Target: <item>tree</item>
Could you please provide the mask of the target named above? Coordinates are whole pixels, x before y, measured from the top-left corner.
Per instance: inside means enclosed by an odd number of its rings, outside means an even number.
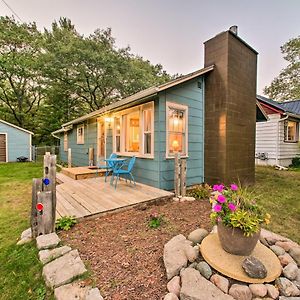
[[[294,100],[300,99],[300,36],[290,40],[281,47],[281,51],[284,56],[284,59],[288,61],[288,66],[281,71],[278,77],[274,79],[269,87],[265,87],[264,91],[270,98],[275,99],[279,101]]]

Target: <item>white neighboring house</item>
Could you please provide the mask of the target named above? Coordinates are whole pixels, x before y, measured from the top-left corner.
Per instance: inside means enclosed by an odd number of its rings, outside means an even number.
[[[293,158],[300,154],[299,135],[300,109],[300,100],[290,101],[280,103],[270,99],[261,96],[257,96],[258,101],[265,111],[268,116],[269,120],[264,122],[256,122],[256,152],[255,162],[259,165],[277,165],[286,167],[290,165]]]

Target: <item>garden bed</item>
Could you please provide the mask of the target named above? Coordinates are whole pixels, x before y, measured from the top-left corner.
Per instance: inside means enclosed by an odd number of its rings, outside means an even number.
[[[210,222],[209,218],[210,206],[208,201],[197,200],[192,202],[173,202],[131,210],[117,214],[81,222],[71,230],[60,234],[65,243],[78,249],[83,260],[87,262],[93,273],[92,277],[105,299],[119,300],[124,299],[161,299],[166,293],[166,286],[167,282],[162,257],[164,244],[174,236],[180,233],[186,234],[199,227],[210,229]],[[164,217],[162,225],[155,229],[149,227],[150,216],[154,214]]]

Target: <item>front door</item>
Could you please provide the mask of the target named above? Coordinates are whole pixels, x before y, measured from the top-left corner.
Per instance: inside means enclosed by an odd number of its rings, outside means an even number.
[[[7,153],[6,152],[6,134],[0,134],[0,162],[6,162]]]
[[[105,157],[105,124],[104,120],[100,120],[98,123],[98,127],[97,144],[97,159],[104,159]]]

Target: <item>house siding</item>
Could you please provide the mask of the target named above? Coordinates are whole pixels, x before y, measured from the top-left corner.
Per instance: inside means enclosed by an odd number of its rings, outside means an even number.
[[[7,135],[7,153],[6,153],[8,160],[8,162],[13,162],[17,161],[17,157],[24,156],[30,159],[31,149],[31,137],[30,139],[31,134],[3,123],[0,122],[0,133],[6,133]]]

